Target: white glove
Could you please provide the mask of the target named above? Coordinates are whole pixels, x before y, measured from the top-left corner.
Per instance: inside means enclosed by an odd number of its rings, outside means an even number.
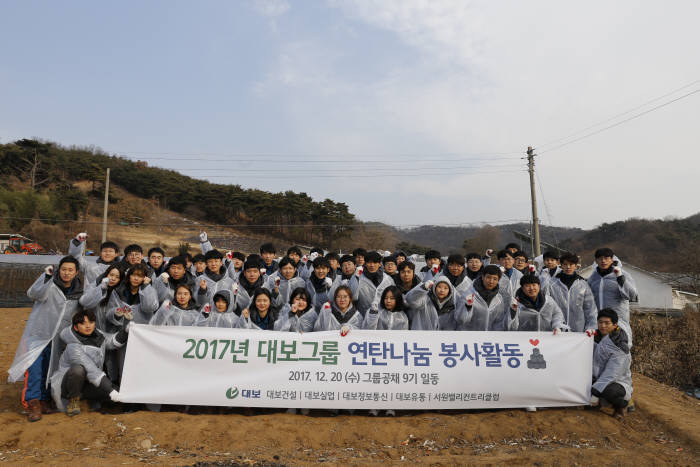
[[[622,271],[620,267],[615,267],[613,270],[616,277],[619,277],[623,275]]]
[[[590,404],[592,406],[598,406],[599,404],[599,399],[597,396],[591,395]]]
[[[391,255],[391,252],[387,250],[386,252],[385,250],[383,256],[386,257],[387,257]]]
[[[528,266],[528,271],[531,273],[535,273],[536,268],[535,267],[535,266],[531,264],[529,265]]]
[[[121,318],[124,314],[124,309],[121,307],[119,307],[115,309],[114,313],[117,318]]]
[[[466,297],[466,304],[468,308],[471,308],[473,305],[475,298],[474,294],[472,293]]]
[[[234,283],[232,289],[234,295],[237,295],[239,288],[239,287],[238,283]]]
[[[51,264],[44,269],[45,273],[45,274],[50,276],[53,275],[54,269],[54,268]]]
[[[259,270],[261,275],[265,276],[264,275],[266,274],[267,270],[264,268],[260,268]]]
[[[323,309],[326,310],[330,310],[331,306],[329,302],[325,302],[323,306]]]
[[[109,395],[110,399],[114,402],[120,402],[120,395],[118,391],[114,390],[112,390]]]
[[[320,255],[316,252],[313,253],[311,253],[310,257],[309,255],[309,260],[312,262]]]
[[[133,311],[131,307],[127,306],[126,305],[123,309],[123,318],[129,321],[133,320]]]
[[[324,280],[324,282],[326,286],[327,290],[328,288],[329,290],[333,283],[332,279],[330,277],[326,277]]]
[[[281,282],[281,278],[278,276],[277,276],[274,281],[275,287],[279,287]]]
[[[303,255],[301,259],[302,263],[306,264],[309,260],[309,257],[307,255]]]
[[[169,277],[170,277],[168,273],[166,272],[164,272],[159,276],[163,283],[167,284],[168,282]]]
[[[347,279],[342,279],[341,281],[341,285],[347,285],[349,284],[349,280]]]
[[[434,275],[438,273],[439,269],[439,266],[437,265],[433,265],[432,267],[432,271]]]
[[[208,236],[206,232],[201,232],[199,235],[199,237],[200,243],[204,243],[207,242],[208,238]]]
[[[511,309],[515,311],[516,310],[518,309],[519,301],[519,299],[515,298],[513,298],[511,302]]]
[[[79,242],[83,242],[87,239],[88,235],[88,234],[84,232],[77,234],[76,238]]]
[[[363,274],[363,266],[358,266],[356,269],[356,274],[358,278]]]
[[[492,249],[487,249],[485,252],[485,256],[489,257],[493,255],[494,250]]]
[[[340,330],[340,333],[341,337],[345,337],[350,331],[350,327],[347,325],[343,325]]]
[[[100,286],[103,290],[106,290],[108,288],[109,284],[109,279],[108,277],[104,277],[101,281]]]
[[[203,313],[207,314],[207,315],[211,312],[211,308],[210,304],[205,304],[203,308]]]
[[[426,290],[430,290],[434,285],[434,281],[430,280],[424,283],[424,287]]]
[[[171,301],[169,300],[165,300],[162,305],[167,309],[169,309],[171,306]]]
[[[502,274],[506,273],[504,272],[506,271],[504,266],[499,266],[499,270],[500,269]]]
[[[562,330],[558,328],[555,328],[553,331],[553,335],[558,335],[562,334]]]
[[[595,336],[596,332],[596,329],[586,329],[585,334],[586,332],[587,336],[591,337]]]
[[[230,251],[230,250],[226,253],[226,257],[228,260],[232,260],[233,258],[233,251]]]

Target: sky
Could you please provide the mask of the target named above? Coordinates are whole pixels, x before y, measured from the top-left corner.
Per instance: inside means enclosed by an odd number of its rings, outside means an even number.
[[[700,211],[700,165],[698,132],[700,116],[700,41],[700,1],[478,1],[456,0],[179,1],[69,2],[7,0],[0,3],[0,144],[34,136],[66,145],[97,146],[107,152],[211,181],[273,191],[304,191],[318,201],[327,198],[346,203],[359,219],[401,226],[499,223],[531,219],[529,178],[523,158],[528,145],[535,148],[539,218],[543,224],[586,228],[628,218],[686,217]]]

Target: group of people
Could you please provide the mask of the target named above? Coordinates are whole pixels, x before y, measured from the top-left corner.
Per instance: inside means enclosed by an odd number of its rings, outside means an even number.
[[[86,233],[80,233],[70,242],[69,255],[62,258],[57,267],[48,266],[27,292],[34,304],[9,372],[11,382],[25,380],[22,399],[30,421],[36,421],[55,407],[71,416],[79,414],[81,397],[97,404],[105,400],[120,401],[119,388],[131,323],[171,326],[197,326],[303,332],[338,330],[342,336],[354,329],[389,330],[548,331],[553,333],[582,332],[594,339],[592,387],[592,406],[602,399],[614,407],[616,417],[622,417],[632,393],[630,348],[632,344],[629,303],[637,295],[635,284],[611,249],[603,247],[595,252],[596,268],[587,280],[577,274],[580,259],[572,253],[559,256],[551,251],[530,261],[515,243],[494,254],[498,264],[493,264],[494,252],[442,255],[436,250],[427,251],[422,259],[415,255],[356,249],[348,256],[313,248],[308,255],[294,245],[279,259],[274,244],[264,243],[257,254],[215,250],[203,231],[200,235],[202,254],[168,257],[160,247],[150,248],[145,256],[141,245],[127,245],[121,257],[118,245],[110,241],[102,243],[96,262],[85,256]]]

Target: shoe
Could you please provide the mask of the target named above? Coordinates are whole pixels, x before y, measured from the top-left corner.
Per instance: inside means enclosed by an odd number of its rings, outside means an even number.
[[[378,411],[375,409],[370,409],[369,411],[369,415],[372,416],[377,417],[378,415]]]
[[[66,410],[66,414],[71,417],[77,415],[81,414],[80,402],[80,398],[75,397],[77,398],[72,398],[70,399]]]
[[[42,400],[40,401],[42,414],[49,414],[54,412],[54,409],[52,405],[52,401],[48,400]]]
[[[532,406],[529,406],[525,408],[526,412],[535,412],[537,411],[536,407]]]
[[[634,412],[636,409],[635,405],[633,401],[634,400],[630,400],[627,405],[626,410],[628,412]]]
[[[41,420],[42,416],[42,409],[41,402],[37,399],[33,399],[28,402],[28,408],[29,412],[26,419],[30,422],[35,422]]]
[[[396,415],[395,411],[392,409],[388,409],[387,411],[386,409],[385,415],[388,416],[395,417]]]
[[[309,415],[310,411],[310,409],[306,408],[302,408],[304,409],[300,409],[301,416],[302,415]]]
[[[623,420],[625,416],[625,408],[616,408],[614,412],[613,417],[618,420]]]
[[[286,410],[286,412],[287,414],[296,415],[296,409],[294,408],[290,408]]]

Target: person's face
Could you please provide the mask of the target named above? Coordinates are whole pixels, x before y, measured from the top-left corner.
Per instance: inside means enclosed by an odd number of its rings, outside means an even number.
[[[191,298],[191,296],[190,291],[183,287],[179,287],[181,288],[178,288],[175,295],[176,301],[179,305],[184,306],[188,304]]]
[[[191,268],[192,264],[192,262],[188,257],[186,260],[186,265],[187,269]]]
[[[157,252],[153,252],[149,257],[149,264],[155,269],[157,269],[161,267],[163,263],[164,258],[162,254]]]
[[[174,264],[170,266],[169,271],[170,276],[174,279],[177,280],[181,279],[184,276],[185,272],[185,268],[183,265],[179,264]]]
[[[429,268],[431,268],[435,265],[439,266],[440,264],[440,259],[438,258],[431,258],[427,260],[426,263]]]
[[[400,270],[400,278],[402,282],[406,284],[410,284],[413,280],[414,276],[414,271],[408,267],[406,267]]]
[[[299,256],[296,252],[292,252],[288,254],[288,256],[295,264],[299,262],[300,258],[300,254]]]
[[[342,273],[346,275],[347,276],[352,275],[355,271],[356,268],[354,263],[350,261],[346,261],[341,264],[342,269]]]
[[[563,272],[567,275],[573,275],[577,268],[577,264],[569,262],[570,261],[564,261],[561,266]]]
[[[127,261],[130,265],[134,265],[140,263],[143,259],[143,253],[139,251],[131,251],[127,256]]]
[[[330,262],[331,269],[336,270],[338,269],[339,265],[338,261],[335,259],[329,259],[329,264]]]
[[[406,259],[406,257],[402,255],[400,255],[396,257],[396,260],[397,266],[404,262]]]
[[[481,260],[476,258],[472,258],[467,261],[467,268],[473,272],[476,272],[480,270],[482,266],[482,262]]]
[[[448,285],[444,282],[439,282],[435,287],[435,295],[436,295],[438,299],[442,300],[446,298],[449,294],[450,289]]]
[[[252,267],[254,268],[249,268],[244,271],[244,275],[245,277],[251,284],[256,282],[260,276],[260,270],[256,267]]]
[[[359,255],[355,257],[356,266],[363,266],[365,263],[364,256]]]
[[[603,336],[607,335],[614,330],[615,326],[612,321],[609,317],[602,317],[597,320],[598,329]]]
[[[105,262],[110,262],[114,260],[117,254],[114,248],[103,248],[101,251],[100,255],[101,259]]]
[[[595,260],[598,266],[602,269],[607,269],[612,266],[612,265],[614,261],[612,257],[604,256],[602,256],[595,259]]]
[[[364,266],[370,273],[374,273],[378,271],[380,266],[380,263],[376,262],[366,262]]]
[[[215,306],[217,311],[223,313],[227,311],[228,306],[225,300],[224,300],[220,298],[215,301]]]
[[[240,270],[243,266],[244,262],[241,259],[237,258],[234,257],[232,260],[233,265],[236,270]]]
[[[285,264],[284,266],[280,268],[280,271],[282,275],[286,280],[290,280],[294,275],[295,271],[295,268],[290,264]]]
[[[327,275],[329,271],[329,269],[327,266],[323,265],[323,266],[314,267],[314,273],[318,279],[324,279]]]
[[[198,261],[194,263],[196,271],[200,273],[204,272],[207,266],[205,262],[203,261]]]
[[[118,270],[116,269],[112,269],[107,276],[109,280],[108,285],[111,287],[113,287],[120,283],[120,274]]]
[[[129,280],[130,286],[135,288],[139,287],[143,284],[145,277],[141,272],[134,272],[129,276]]]
[[[525,257],[519,256],[517,258],[516,256],[514,263],[514,267],[519,270],[521,270],[527,266],[527,260]]]
[[[269,309],[270,304],[270,300],[265,294],[259,294],[255,299],[255,306],[259,313],[262,317],[266,316]]]
[[[206,261],[206,266],[210,271],[214,273],[218,273],[220,271],[222,264],[222,259],[218,258],[211,258]]]
[[[488,290],[492,290],[498,285],[499,281],[499,276],[494,274],[485,274],[487,275],[482,275],[482,281],[484,285],[484,287]]]
[[[397,269],[397,264],[393,262],[390,261],[386,261],[384,265],[384,269],[386,273],[390,275],[394,275],[396,273]]]
[[[559,261],[557,259],[553,258],[548,258],[544,260],[544,262],[545,266],[549,269],[554,269],[559,265]]]
[[[338,308],[343,311],[347,309],[350,305],[350,296],[346,290],[342,289],[337,292],[335,299],[335,303]]]
[[[61,265],[59,269],[59,276],[61,280],[65,284],[70,284],[77,275],[77,269],[75,264],[67,262]]]
[[[500,265],[504,267],[506,269],[510,269],[514,266],[514,262],[515,262],[513,257],[507,255],[507,256],[499,260]]]
[[[464,270],[464,265],[462,265],[458,263],[449,263],[448,266],[448,270],[450,274],[454,276],[458,276],[462,274]]]
[[[522,285],[523,292],[524,292],[526,296],[532,299],[536,299],[540,291],[540,284],[534,283],[530,283]]]
[[[261,255],[262,258],[266,265],[268,266],[273,263],[272,262],[274,259],[275,254],[271,252],[263,252]]]
[[[393,311],[396,305],[396,298],[393,294],[392,292],[387,292],[384,298],[384,300],[383,305],[386,310]]]
[[[307,308],[308,303],[306,299],[303,295],[298,295],[293,299],[293,304],[297,306],[297,310],[303,310]]]
[[[86,315],[81,323],[74,325],[74,330],[81,334],[81,335],[88,336],[94,332],[96,323],[94,321],[90,321]]]

